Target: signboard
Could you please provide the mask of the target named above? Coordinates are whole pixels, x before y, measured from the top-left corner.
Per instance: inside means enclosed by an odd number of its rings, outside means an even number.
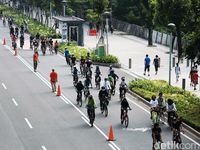
[[[67,40],[67,34],[68,30],[67,23],[63,23],[62,28],[62,40]]]

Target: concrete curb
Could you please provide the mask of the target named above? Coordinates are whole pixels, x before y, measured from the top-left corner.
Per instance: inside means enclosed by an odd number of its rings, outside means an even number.
[[[185,123],[183,121],[182,127],[183,125],[183,128],[189,132],[190,133],[191,133],[199,139],[200,139],[200,132],[199,132]],[[149,107],[149,102],[148,101],[137,94],[129,90],[128,91],[128,92],[130,95],[135,97]]]
[[[113,65],[112,66],[112,67],[117,68],[121,68],[121,64],[111,63],[103,63],[97,62],[93,62],[94,65],[107,66]]]

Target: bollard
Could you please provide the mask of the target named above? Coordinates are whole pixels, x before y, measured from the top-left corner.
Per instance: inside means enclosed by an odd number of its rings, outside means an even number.
[[[182,89],[185,90],[186,83],[186,79],[182,79]]]
[[[174,56],[172,61],[173,67],[175,67],[175,58]]]
[[[187,59],[187,67],[189,67],[189,59]]]
[[[129,69],[133,68],[132,67],[132,60],[133,59],[129,58]]]

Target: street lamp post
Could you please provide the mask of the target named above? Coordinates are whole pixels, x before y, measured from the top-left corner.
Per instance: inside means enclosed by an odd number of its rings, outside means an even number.
[[[109,54],[109,44],[108,37],[109,25],[108,20],[109,22],[108,17],[110,14],[110,12],[106,12],[108,11],[104,12],[104,14],[106,18],[106,37],[107,41],[106,39],[107,43],[106,46],[107,44],[107,54]]]
[[[172,41],[173,37],[172,32],[171,30],[170,32],[170,45],[169,58],[169,85],[171,85],[171,65],[172,51],[173,46],[172,43],[173,45]],[[170,23],[169,22],[168,27],[172,28],[170,29],[172,30],[173,27],[174,29],[175,25],[174,23]]]
[[[51,0],[49,0],[49,7],[50,11],[49,9],[50,13],[50,27],[52,27],[52,9]]]
[[[64,0],[62,1],[63,5],[63,14],[64,18],[66,16],[65,12],[67,11],[65,9],[67,2],[68,1]]]

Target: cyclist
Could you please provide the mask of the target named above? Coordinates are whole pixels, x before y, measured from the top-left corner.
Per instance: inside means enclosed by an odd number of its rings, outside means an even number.
[[[91,78],[87,77],[86,77],[86,80],[84,82],[84,86],[89,88],[90,84],[92,89],[92,85]]]
[[[58,41],[56,40],[54,44],[54,50],[57,55],[59,45]]]
[[[76,56],[75,58],[74,54],[72,54],[71,59],[72,66],[75,66],[76,64]]]
[[[79,81],[76,86],[77,94],[77,100],[79,96],[80,93],[82,98],[82,91],[84,88],[84,84],[83,86],[82,81]]]
[[[33,56],[33,60],[34,72],[36,72],[37,67],[39,59],[38,58],[38,52],[36,51]]]
[[[73,79],[74,83],[77,77],[78,79],[78,71],[75,65],[73,68]]]
[[[125,77],[122,77],[121,80],[121,82],[119,86],[120,95],[120,99],[122,96],[122,92],[124,89],[124,97],[128,88],[128,86],[125,81]]]
[[[80,61],[80,70],[82,75],[85,75],[85,59],[82,55]]]
[[[176,113],[177,110],[174,102],[172,101],[174,100],[168,99],[166,106],[168,115],[168,122],[171,128],[172,126],[172,120],[171,122],[172,118],[173,117],[174,117]]]
[[[151,109],[150,107],[151,118],[152,120],[152,111],[156,111],[156,110],[158,106],[158,102],[155,95],[152,95],[152,100],[151,98],[150,104],[149,102]]]
[[[101,76],[101,72],[99,66],[96,66],[95,75],[95,81],[96,85],[100,86],[101,79],[100,74]],[[99,88],[100,88],[100,87],[99,86]]]
[[[108,76],[111,72],[112,71],[114,70],[111,64],[109,67],[108,74]]]
[[[121,117],[120,115],[121,121],[121,125],[123,122],[124,109],[125,110],[127,114],[128,110],[128,107],[130,111],[131,109],[128,102],[126,98],[124,98],[121,103]]]
[[[108,78],[109,83],[110,81],[111,90],[110,88],[109,94],[113,94],[114,96],[114,88],[115,90],[114,83],[114,78],[113,77],[109,75]]]
[[[33,41],[34,51],[37,51],[37,49],[39,45],[38,40],[37,42],[36,37]]]
[[[91,70],[92,62],[89,56],[88,59],[87,57],[85,64],[86,62],[86,73]]]
[[[33,46],[32,48],[33,44],[34,37],[31,33],[29,40],[30,38],[30,47],[32,50]]]
[[[116,85],[116,82],[119,78],[117,74],[116,74],[114,70],[111,70],[109,76],[112,76],[114,80],[114,89]]]
[[[158,142],[162,143],[162,131],[158,123],[155,123],[153,128],[152,129],[153,146],[153,150],[155,149],[155,144]]]
[[[48,42],[49,44],[49,48],[50,54],[53,54],[53,41],[51,37]],[[56,52],[56,54],[57,54],[57,53]]]
[[[56,83],[58,80],[57,81],[58,76],[54,69],[52,69],[52,72],[50,74],[50,80],[52,87],[52,92],[56,92]]]
[[[20,37],[20,48],[23,49],[24,43],[24,36],[22,34]]]
[[[108,93],[110,89],[111,91],[111,86],[109,80],[108,82],[108,78],[105,78],[103,82],[102,80],[101,87],[102,87],[103,85]]]
[[[88,97],[87,106],[86,104],[87,108],[87,113],[91,121],[92,118],[94,122],[95,118],[95,108],[96,106],[95,101],[92,95],[89,95]],[[93,122],[92,124],[90,120],[91,126],[93,126]]]
[[[181,135],[180,132],[183,131],[184,132],[182,129],[182,118],[177,116],[177,118],[176,116],[173,122],[173,142],[180,144],[182,143]]]
[[[103,108],[103,103],[107,105],[108,105],[108,101],[109,102],[107,98],[108,97],[108,93],[105,88],[104,86],[100,88],[102,89],[100,90],[98,95],[100,102],[100,108],[102,112]]]
[[[19,32],[19,28],[17,27],[15,27],[15,35],[18,39]]]
[[[65,49],[64,56],[65,56],[66,62],[69,66],[70,64],[70,56],[69,49],[68,51],[66,47]]]
[[[46,42],[45,38],[42,38],[41,43],[41,49],[44,56],[46,52]]]
[[[158,98],[157,97],[158,104],[158,108],[160,117],[162,117],[164,112],[166,109],[166,105],[165,100],[163,96],[163,94],[164,93],[160,92]]]

